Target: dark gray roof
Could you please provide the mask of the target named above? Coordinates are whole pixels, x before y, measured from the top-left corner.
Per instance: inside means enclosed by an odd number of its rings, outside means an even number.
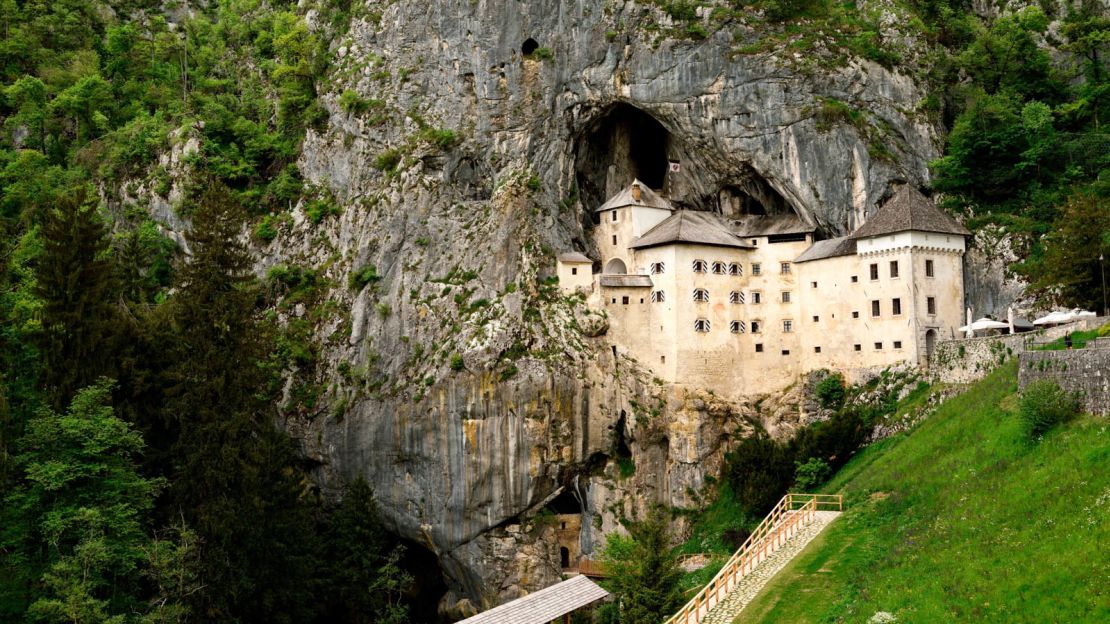
[[[813,232],[816,228],[796,215],[746,215],[733,220],[732,231],[741,237],[762,236],[781,234],[796,234]]]
[[[573,264],[576,263],[588,263],[592,264],[593,260],[579,252],[575,251],[573,252],[567,252],[559,255],[556,259],[560,262]]]
[[[856,239],[908,231],[919,231],[969,236],[970,232],[953,218],[936,207],[934,203],[923,195],[912,185],[907,184],[900,189],[862,225],[851,236]]]
[[[752,248],[730,231],[728,224],[720,217],[710,212],[682,210],[677,212],[658,224],[629,246],[636,249],[676,243],[685,243],[744,248]]]
[[[607,287],[649,288],[653,285],[650,277],[646,275],[637,275],[603,274],[600,278],[600,286]]]
[[[595,210],[599,212],[629,206],[635,206],[673,210],[669,202],[637,179],[630,185]],[[641,195],[639,201],[633,200],[632,189],[637,185],[641,188]]]
[[[855,254],[857,252],[855,239],[850,237],[840,237],[815,242],[793,261],[797,263]]]
[[[546,624],[580,608],[607,597],[608,593],[585,576],[580,575],[509,602],[459,622],[456,624]]]

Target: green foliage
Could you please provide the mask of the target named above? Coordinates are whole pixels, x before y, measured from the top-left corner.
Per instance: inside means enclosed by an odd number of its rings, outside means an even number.
[[[830,373],[821,380],[816,386],[814,391],[820,405],[823,409],[838,410],[843,406],[846,396],[846,389],[844,379],[842,375],[838,373]]]
[[[603,582],[607,589],[616,596],[616,600],[603,607],[609,611],[609,621],[625,624],[656,624],[662,614],[673,613],[681,604],[682,597],[678,590],[678,583],[681,575],[675,556],[671,551],[668,518],[662,509],[654,508],[645,520],[628,523],[628,537],[615,532],[609,535],[602,550],[601,559],[610,576]]]
[[[795,489],[801,492],[812,492],[819,486],[829,479],[831,475],[831,469],[827,462],[819,458],[811,457],[805,463],[797,461],[795,463],[796,468],[794,480]]]
[[[386,173],[393,173],[402,160],[402,154],[398,149],[392,148],[384,151],[375,158],[373,164],[375,168]]]
[[[314,224],[319,224],[325,217],[338,215],[342,212],[332,197],[315,198],[307,202],[305,206],[305,213],[309,220]]]
[[[743,510],[754,515],[761,515],[770,510],[786,491],[794,477],[794,461],[793,454],[786,446],[775,441],[762,431],[754,435],[741,440],[727,458],[726,473],[730,486]]]
[[[459,354],[455,353],[457,354],[453,354],[450,360],[450,366],[451,370],[458,372],[465,368],[465,363],[463,357]]]
[[[445,129],[426,128],[420,132],[423,139],[441,149],[446,150],[456,145],[461,141],[461,138],[455,130]]]
[[[1070,304],[1101,311],[1104,305],[1102,283],[1105,262],[1099,259],[1110,255],[1110,198],[1099,196],[1091,192],[1079,191],[1068,197],[1051,231],[1044,237],[1045,251],[1040,268],[1040,275],[1034,286],[1044,297],[1065,305]]]
[[[353,290],[361,290],[367,286],[375,284],[381,280],[381,276],[377,274],[375,265],[368,264],[351,273],[348,281],[349,287]]]
[[[546,47],[540,47],[535,50],[531,55],[536,59],[542,61],[549,61],[554,59],[554,53],[550,48]]]
[[[275,239],[278,234],[277,225],[278,219],[273,215],[267,214],[259,221],[254,230],[255,237],[264,242],[269,242]]]
[[[1018,413],[1024,435],[1031,440],[1037,440],[1055,427],[1076,417],[1081,412],[1081,402],[1078,394],[1065,392],[1055,381],[1044,379],[1030,383],[1022,390]]]
[[[627,456],[618,456],[617,459],[618,473],[621,479],[627,479],[633,476],[636,470],[636,466],[633,458],[629,455]]]

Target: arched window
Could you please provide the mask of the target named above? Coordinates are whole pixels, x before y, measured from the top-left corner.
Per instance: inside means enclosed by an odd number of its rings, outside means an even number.
[[[733,304],[745,304],[745,294],[741,291],[732,291],[729,296],[729,302]]]
[[[692,264],[694,273],[707,273],[708,269],[708,263],[704,260],[694,260]]]
[[[656,291],[652,291],[650,296],[652,303],[660,303],[665,302],[665,292],[657,290]]]
[[[627,274],[626,264],[619,258],[612,258],[605,266],[604,274]]]
[[[710,330],[710,322],[708,319],[700,318],[695,321],[694,328],[696,333],[708,333]]]
[[[731,333],[746,333],[746,327],[744,322],[739,320],[734,320],[730,322],[730,329]]]
[[[738,276],[743,276],[743,269],[741,264],[737,263],[730,263],[728,269],[729,275]]]
[[[662,262],[655,262],[650,264],[650,273],[653,275],[659,274],[663,274],[665,270],[665,264]]]
[[[693,300],[696,302],[709,302],[709,293],[707,289],[698,288],[693,291]]]
[[[722,275],[726,274],[727,269],[725,263],[717,261],[712,263],[712,274]]]

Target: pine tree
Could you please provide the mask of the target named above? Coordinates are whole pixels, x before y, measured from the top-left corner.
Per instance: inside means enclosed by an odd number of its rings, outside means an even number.
[[[360,477],[346,487],[342,500],[330,517],[326,530],[325,551],[329,574],[327,585],[329,598],[327,620],[357,624],[368,624],[374,621],[373,614],[380,605],[381,595],[370,590],[378,580],[380,569],[384,563],[389,540],[378,516],[378,510],[370,486]]]
[[[86,191],[80,190],[63,197],[53,209],[47,211],[41,230],[42,252],[37,264],[35,293],[42,301],[42,345],[43,369],[42,382],[55,408],[65,405],[77,389],[91,384],[101,376],[113,376],[113,336],[120,320],[116,305],[116,288],[106,227],[97,213],[96,203],[86,199]]]
[[[679,608],[681,596],[677,586],[682,573],[671,551],[667,517],[661,508],[655,507],[646,519],[629,525],[629,535],[610,534],[603,551],[602,559],[610,575],[607,584],[617,599],[609,609],[609,620],[625,624],[655,624]]]

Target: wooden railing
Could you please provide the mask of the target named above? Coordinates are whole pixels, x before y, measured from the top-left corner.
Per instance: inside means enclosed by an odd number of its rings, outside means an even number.
[[[841,495],[814,494],[799,494],[791,493],[783,497],[715,576],[677,613],[667,620],[664,624],[697,624],[748,574],[761,562],[782,546],[791,537],[811,521],[818,510],[842,511],[843,503]]]
[[[578,573],[588,577],[599,578],[604,578],[608,577],[607,572],[602,564],[584,557],[579,560],[577,570]]]

